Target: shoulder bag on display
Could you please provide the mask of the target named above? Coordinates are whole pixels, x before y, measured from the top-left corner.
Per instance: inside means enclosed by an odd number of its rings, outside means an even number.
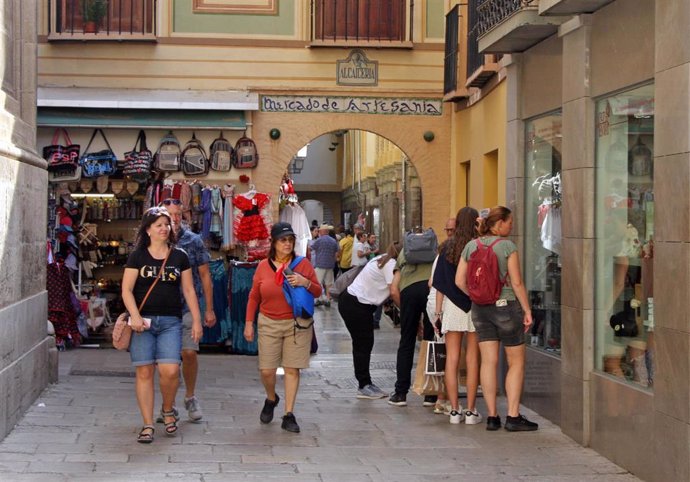
[[[219,137],[214,140],[210,147],[210,168],[215,171],[225,172],[230,171],[235,157],[235,152],[233,147],[228,140],[223,137],[223,132],[221,131]]]
[[[82,176],[92,178],[111,175],[116,173],[117,167],[117,158],[112,149],[102,129],[96,128],[93,133],[85,150],[79,162],[82,168]],[[101,135],[108,149],[95,152],[89,152],[90,147],[97,134]]]
[[[171,130],[169,131],[160,141],[154,157],[154,162],[155,168],[161,171],[175,172],[180,170],[180,162],[181,148],[178,140]]]
[[[204,148],[200,141],[196,138],[194,132],[192,138],[187,142],[181,154],[182,169],[186,177],[187,176],[203,176],[208,174],[209,168],[208,159]]]
[[[115,323],[112,335],[112,339],[113,347],[119,350],[125,350],[129,348],[132,334],[132,329],[129,323],[129,313],[125,312],[119,315]],[[140,313],[151,292],[160,279],[172,250],[169,250],[164,260],[156,278],[143,299],[138,308]]]
[[[235,154],[234,167],[240,169],[249,169],[257,167],[259,159],[259,157],[256,146],[253,140],[243,135],[237,142],[235,146]]]
[[[150,177],[153,158],[152,152],[147,148],[145,131],[142,128],[139,133],[132,150],[125,153],[125,158],[123,168],[123,174],[129,178],[140,183],[144,183],[148,181]]]
[[[405,236],[404,243],[404,256],[406,264],[423,264],[432,263],[438,253],[438,241],[433,229],[429,229],[421,233],[408,232]]]
[[[43,148],[43,157],[48,163],[48,172],[54,172],[71,171],[73,174],[79,165],[80,145],[72,143],[68,133],[64,128],[57,128],[52,139],[52,144]],[[61,134],[64,140],[64,144],[59,144]]]

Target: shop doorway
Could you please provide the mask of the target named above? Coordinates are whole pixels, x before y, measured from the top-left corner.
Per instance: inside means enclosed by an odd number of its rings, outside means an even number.
[[[395,240],[401,240],[404,232],[422,224],[422,199],[421,186],[417,172],[408,156],[393,142],[373,132],[353,129],[342,129],[323,134],[302,147],[289,162],[287,172],[297,197],[310,223],[333,225],[337,229],[350,229],[357,223],[362,224],[366,232],[375,234],[382,249]]]

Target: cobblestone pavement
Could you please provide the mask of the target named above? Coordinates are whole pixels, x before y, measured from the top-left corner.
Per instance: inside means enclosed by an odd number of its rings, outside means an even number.
[[[178,437],[166,438],[160,425],[153,445],[136,444],[135,436],[142,423],[135,403],[133,371],[127,354],[113,350],[81,349],[60,353],[60,383],[47,389],[0,445],[0,481],[88,481],[143,480],[150,482],[175,480],[190,481],[281,480],[318,481],[406,481],[429,480],[497,481],[518,480],[563,481],[632,481],[638,479],[588,448],[583,448],[560,432],[559,428],[526,409],[522,412],[540,424],[540,431],[529,433],[487,432],[484,425],[450,425],[446,416],[436,415],[414,394],[408,395],[408,407],[392,407],[383,400],[356,400],[356,383],[353,376],[349,336],[335,308],[317,308],[317,330],[320,349],[303,375],[295,413],[303,433],[291,434],[281,430],[279,416],[269,425],[260,424],[258,418],[264,399],[254,356],[203,354],[197,392],[205,413],[202,423],[195,424],[182,420]],[[381,330],[377,331],[372,364],[374,382],[386,390],[392,390],[395,379],[395,355],[399,333],[384,317]],[[485,409],[480,398],[480,411]]]

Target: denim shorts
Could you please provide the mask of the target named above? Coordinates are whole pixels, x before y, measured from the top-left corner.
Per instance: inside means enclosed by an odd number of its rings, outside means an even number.
[[[162,364],[179,364],[181,359],[182,339],[182,323],[181,318],[173,316],[151,316],[151,328],[140,333],[132,333],[132,337],[130,347],[130,355],[133,366],[141,366],[150,365],[155,363]]]
[[[477,305],[473,303],[471,311],[472,315],[472,321],[478,335],[479,342],[494,341],[500,341],[506,346],[517,346],[525,343],[524,327],[523,320],[524,314],[519,302],[515,301],[508,301],[506,306],[484,305]]]

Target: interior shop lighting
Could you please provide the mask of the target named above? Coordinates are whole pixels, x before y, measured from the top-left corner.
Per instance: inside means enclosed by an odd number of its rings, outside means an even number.
[[[71,197],[76,199],[89,198],[115,198],[115,195],[111,193],[73,193],[72,192]]]

